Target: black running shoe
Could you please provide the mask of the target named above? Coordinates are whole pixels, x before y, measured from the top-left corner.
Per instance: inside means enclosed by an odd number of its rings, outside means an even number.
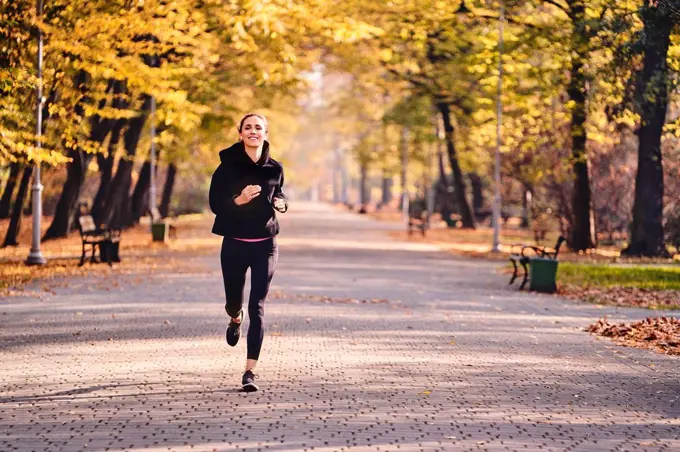
[[[241,326],[243,322],[243,311],[241,311],[240,316],[242,322],[236,323],[231,319],[226,331],[226,339],[227,343],[231,346],[236,346],[240,338],[241,332]]]
[[[258,377],[249,370],[244,373],[242,380],[243,392],[254,392],[259,390],[259,387],[256,385],[254,380]]]

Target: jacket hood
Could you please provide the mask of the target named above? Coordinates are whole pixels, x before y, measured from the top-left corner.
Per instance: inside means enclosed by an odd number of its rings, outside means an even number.
[[[254,163],[247,154],[245,148],[244,143],[240,141],[225,149],[219,152],[220,161],[223,163],[231,163],[236,162],[248,164],[252,164],[265,165],[269,160],[269,142],[265,139],[263,146],[263,152],[258,162]]]

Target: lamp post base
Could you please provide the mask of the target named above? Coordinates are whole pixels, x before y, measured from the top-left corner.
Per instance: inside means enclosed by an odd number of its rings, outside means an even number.
[[[27,258],[26,263],[28,265],[43,265],[47,263],[46,259],[45,259],[40,251],[34,251],[32,249]]]

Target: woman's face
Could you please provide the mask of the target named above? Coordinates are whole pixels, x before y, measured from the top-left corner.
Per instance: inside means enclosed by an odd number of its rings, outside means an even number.
[[[240,133],[241,139],[246,146],[252,148],[257,148],[262,145],[267,137],[266,125],[262,119],[255,116],[251,116],[246,119],[243,124]]]

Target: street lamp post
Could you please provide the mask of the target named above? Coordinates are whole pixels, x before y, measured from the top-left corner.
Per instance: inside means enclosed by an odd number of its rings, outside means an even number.
[[[401,176],[402,190],[401,203],[404,224],[408,225],[409,217],[409,201],[408,181],[409,149],[408,150],[409,142],[409,128],[403,125],[401,133],[401,148],[402,153],[401,157],[402,161],[402,172]]]
[[[152,223],[161,219],[153,218],[153,214],[156,212],[157,208],[156,200],[157,196],[156,192],[155,161],[156,160],[155,143],[156,128],[155,127],[155,116],[156,106],[155,97],[151,95],[150,118],[150,131],[151,135],[150,152],[150,178],[149,201],[149,208],[152,215]]]
[[[30,252],[26,261],[27,265],[41,265],[46,263],[46,259],[42,255],[40,247],[40,243],[42,207],[42,193],[40,156],[38,155],[36,159],[33,178],[32,197],[32,243]],[[38,74],[36,116],[36,145],[39,150],[41,147],[42,125],[42,111],[45,100],[43,98],[43,39],[41,30],[38,27],[38,46],[37,69]],[[43,0],[37,0],[37,17],[41,17],[43,9]]]
[[[497,99],[497,140],[495,154],[495,166],[494,170],[495,182],[495,189],[492,220],[493,222],[493,239],[492,252],[500,252],[500,226],[501,204],[501,197],[500,188],[501,184],[500,161],[500,149],[502,142],[502,91],[503,69],[502,61],[503,53],[503,40],[505,16],[505,11],[504,0],[501,0],[500,10],[498,48],[499,53],[498,74]]]

